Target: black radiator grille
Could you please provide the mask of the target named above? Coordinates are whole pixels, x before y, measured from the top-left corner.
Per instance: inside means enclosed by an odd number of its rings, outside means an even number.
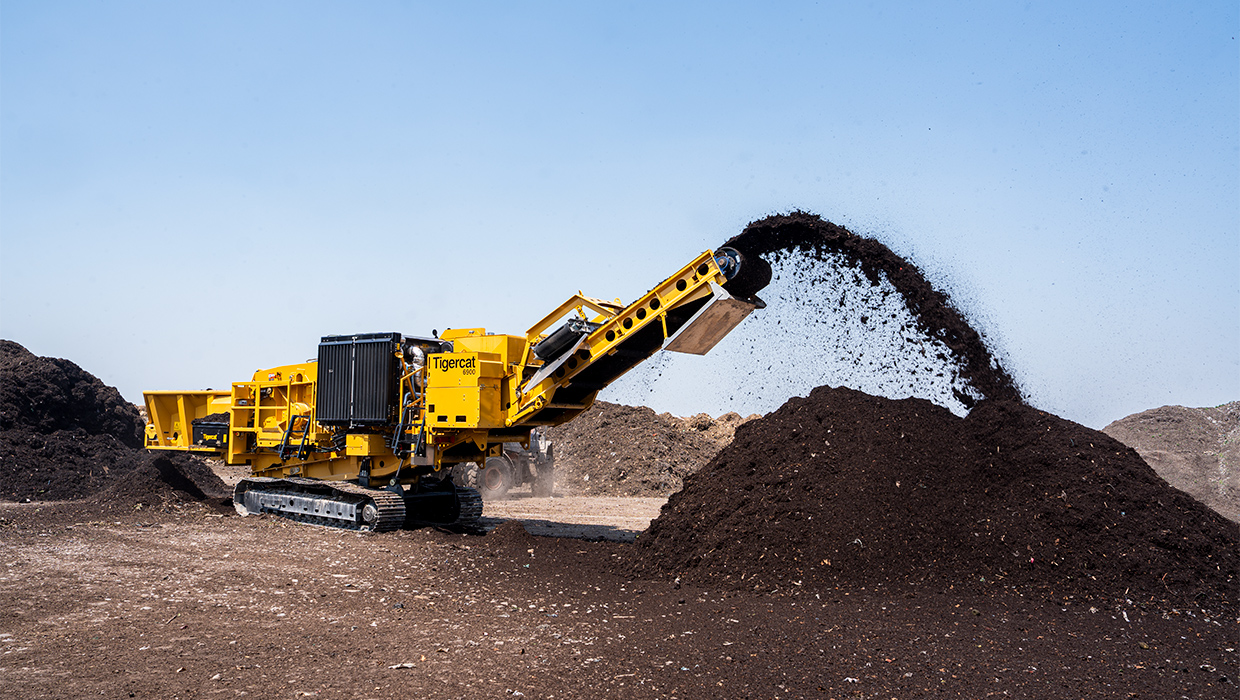
[[[394,354],[402,335],[394,333],[375,333],[346,336],[330,336],[322,338],[318,357],[318,388],[316,402],[317,422],[327,425],[381,425],[391,421],[396,409],[397,361]]]

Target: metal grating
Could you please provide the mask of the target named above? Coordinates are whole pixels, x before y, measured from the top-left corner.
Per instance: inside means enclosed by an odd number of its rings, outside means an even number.
[[[401,338],[400,334],[383,333],[348,336],[330,336],[322,338],[319,349],[318,385],[316,408],[318,422],[327,425],[343,425],[350,424],[375,425],[390,422],[396,407],[397,362],[394,354]]]

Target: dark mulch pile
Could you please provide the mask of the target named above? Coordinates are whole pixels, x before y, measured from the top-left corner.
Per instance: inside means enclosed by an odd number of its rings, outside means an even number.
[[[108,386],[69,360],[36,356],[15,342],[0,339],[0,431],[17,429],[33,433],[44,434],[79,430],[86,434],[110,436],[122,445],[132,448],[141,448],[143,424],[136,408],[124,399],[116,389]]]
[[[807,398],[794,398],[769,416],[740,427],[733,443],[675,493],[639,543],[638,570],[682,576],[701,583],[758,589],[882,585],[898,588],[974,591],[1009,589],[1038,596],[1120,598],[1235,610],[1240,571],[1240,528],[1166,483],[1132,450],[1101,433],[1013,401],[982,401],[966,419],[920,399],[889,400],[850,390],[820,387]]]
[[[152,505],[169,500],[216,501],[226,501],[224,512],[232,512],[230,490],[204,460],[187,454],[171,452],[142,455],[133,468],[121,478],[114,478],[99,495],[98,500],[109,500],[127,504],[140,503]]]
[[[684,420],[665,414],[656,414],[652,409],[595,401],[594,405],[571,422],[548,430],[555,449],[557,481],[565,490],[592,495],[664,496],[681,488],[683,478],[708,462],[719,451],[719,445],[702,431],[689,428]]]
[[[175,501],[217,501],[227,496],[228,488],[201,459],[183,454],[146,452],[142,447],[143,423],[136,408],[122,398],[119,392],[68,360],[35,356],[15,342],[0,339],[0,500],[21,501],[86,500],[98,507],[132,507],[139,503],[149,506]]]
[[[860,236],[810,213],[798,211],[785,215],[773,215],[749,224],[742,233],[724,243],[745,255],[769,257],[773,254],[792,252],[821,260],[837,255],[859,268],[872,285],[886,278],[900,295],[920,330],[928,337],[942,342],[950,349],[960,376],[982,397],[991,399],[1022,400],[1021,391],[989,350],[981,335],[966,321],[944,292],[935,289],[915,265],[896,254],[876,240]],[[957,397],[967,408],[973,403],[973,397],[958,392]]]

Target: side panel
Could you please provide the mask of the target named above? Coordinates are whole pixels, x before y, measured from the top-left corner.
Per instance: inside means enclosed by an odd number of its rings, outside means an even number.
[[[229,410],[229,392],[217,391],[148,391],[143,393],[148,416],[148,422],[145,433],[145,446],[149,449],[172,449],[218,454],[221,450],[217,445],[195,444],[193,421],[203,419],[212,414],[225,413]]]
[[[499,354],[477,352],[436,354],[429,356],[426,400],[428,425],[433,429],[499,428],[503,426],[504,417],[501,410],[501,384],[504,374],[504,366],[499,360]]]
[[[669,351],[700,355],[704,355],[726,336],[758,306],[754,303],[734,298],[722,288],[711,282],[710,285],[715,294],[713,298],[704,306],[677,332],[672,336],[665,349]]]

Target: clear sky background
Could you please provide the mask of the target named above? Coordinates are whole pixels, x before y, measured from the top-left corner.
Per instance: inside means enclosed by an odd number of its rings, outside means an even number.
[[[321,334],[394,330],[413,334],[466,325],[519,334],[574,291],[632,300],[705,248],[714,248],[756,218],[801,207],[878,239],[924,268],[990,336],[1036,406],[1093,426],[1161,404],[1214,405],[1240,398],[1240,13],[1235,2],[1077,3],[740,3],[50,2],[0,0],[0,334],[39,354],[70,358],[138,402],[143,389],[224,387],[257,369],[313,357]],[[746,410],[746,406],[653,393],[648,402],[684,412]]]

